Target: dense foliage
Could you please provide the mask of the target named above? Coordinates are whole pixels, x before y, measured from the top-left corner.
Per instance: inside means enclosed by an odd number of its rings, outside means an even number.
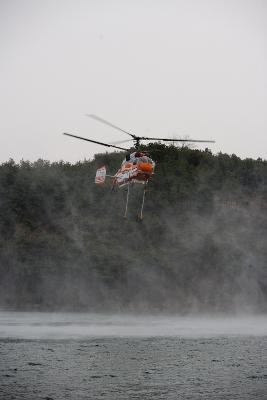
[[[92,161],[79,162],[74,165],[64,162],[51,163],[42,159],[32,163],[22,160],[18,165],[12,160],[0,165],[0,307],[16,308],[129,311],[160,311],[183,312],[204,310],[231,311],[265,311],[267,303],[267,274],[266,270],[267,254],[266,238],[267,228],[267,162],[261,160],[241,159],[234,155],[221,154],[213,155],[208,149],[202,151],[157,144],[147,146],[153,159],[157,160],[156,173],[149,186],[145,208],[145,220],[139,223],[135,218],[141,199],[141,184],[131,188],[130,212],[127,221],[122,218],[125,195],[124,189],[112,192],[109,186],[99,187],[94,185],[95,169],[104,164],[111,173],[117,170],[123,157],[122,153],[97,154]]]

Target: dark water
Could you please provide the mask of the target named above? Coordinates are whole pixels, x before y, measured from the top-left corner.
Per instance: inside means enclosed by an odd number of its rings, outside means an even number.
[[[141,317],[101,316],[78,314],[0,313],[0,398],[5,400],[14,399],[180,399],[267,399],[267,327],[266,318],[221,318]]]

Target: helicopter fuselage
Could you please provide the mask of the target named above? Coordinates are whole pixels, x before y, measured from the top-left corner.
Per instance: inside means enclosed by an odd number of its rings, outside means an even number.
[[[114,176],[112,181],[112,185],[121,187],[131,182],[145,184],[154,173],[155,166],[155,162],[150,158],[146,156],[140,157],[134,157],[134,152],[132,156],[131,154],[129,161],[125,159],[122,163],[121,167],[118,171]]]

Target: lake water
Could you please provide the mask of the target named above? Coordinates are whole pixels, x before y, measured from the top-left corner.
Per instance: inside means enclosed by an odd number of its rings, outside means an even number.
[[[62,313],[32,313],[0,312],[0,399],[6,400],[17,399],[72,399],[76,400],[85,399],[208,399],[267,399],[267,318],[263,316],[251,317],[221,317],[135,316]]]

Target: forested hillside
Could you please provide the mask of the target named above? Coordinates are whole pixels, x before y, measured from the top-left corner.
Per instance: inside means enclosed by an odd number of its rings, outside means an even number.
[[[142,186],[133,186],[128,219],[123,219],[125,189],[112,192],[110,186],[98,187],[94,185],[95,169],[104,164],[110,173],[116,172],[124,156],[123,153],[97,154],[94,160],[81,162],[74,165],[65,162],[51,163],[42,159],[32,163],[24,161],[17,164],[11,160],[0,165],[0,307],[15,309],[68,310],[155,312],[236,311],[266,311],[267,304],[267,162],[261,160],[241,159],[234,155],[221,154],[213,155],[209,150],[203,151],[153,144],[146,147],[157,162],[155,175],[150,182],[144,211],[145,217],[141,223],[135,219],[140,202]]]

